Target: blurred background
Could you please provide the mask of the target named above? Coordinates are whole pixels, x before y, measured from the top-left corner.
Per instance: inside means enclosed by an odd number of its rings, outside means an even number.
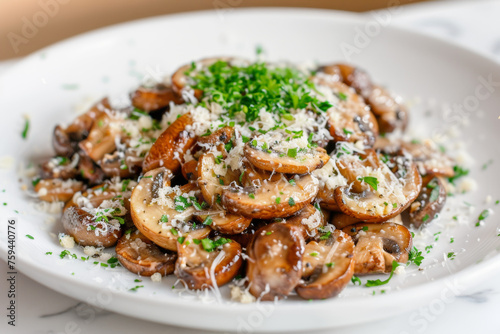
[[[279,0],[0,0],[0,60],[4,60],[23,56],[58,41],[80,33],[113,24],[146,17],[166,14],[211,9],[227,9],[239,7],[275,6],[321,8],[360,12],[413,3],[424,2],[424,0]]]

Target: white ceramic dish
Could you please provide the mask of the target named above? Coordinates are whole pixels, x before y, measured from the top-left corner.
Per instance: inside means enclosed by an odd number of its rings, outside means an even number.
[[[500,261],[497,252],[500,247],[497,217],[492,213],[481,227],[475,227],[475,219],[484,208],[495,209],[495,202],[500,196],[496,157],[500,155],[497,107],[500,103],[500,93],[496,85],[472,112],[443,114],[436,111],[441,103],[467,103],[473,101],[481,83],[478,78],[492,75],[495,82],[500,76],[500,66],[490,60],[445,42],[391,27],[383,27],[361,47],[358,32],[375,25],[357,16],[328,11],[284,9],[263,9],[241,10],[220,9],[216,11],[154,18],[107,28],[65,41],[28,57],[0,79],[0,102],[2,143],[0,156],[2,160],[0,202],[8,204],[1,206],[0,254],[3,260],[7,255],[7,219],[17,217],[17,268],[41,283],[71,297],[117,312],[149,320],[182,326],[216,330],[259,331],[291,331],[342,326],[375,320],[425,305],[439,304],[495,271]],[[450,138],[451,142],[464,141],[474,163],[469,174],[477,181],[478,190],[452,200],[456,203],[467,201],[477,209],[471,213],[465,205],[453,205],[455,212],[445,212],[437,223],[428,229],[427,234],[442,233],[423,263],[424,271],[408,266],[406,275],[396,275],[389,284],[375,289],[350,286],[336,299],[311,302],[293,299],[277,303],[239,304],[229,302],[228,291],[223,289],[223,302],[219,303],[172,291],[173,278],[164,279],[160,285],[144,278],[142,283],[134,283],[135,276],[121,268],[107,269],[80,260],[60,259],[58,255],[63,249],[51,233],[61,232],[60,224],[47,224],[47,216],[35,210],[32,201],[20,189],[16,165],[52,154],[50,146],[53,125],[73,119],[75,106],[106,95],[127,92],[139,83],[141,78],[169,73],[184,63],[207,56],[226,55],[254,56],[256,45],[262,45],[271,60],[285,59],[296,62],[311,60],[323,62],[346,61],[339,45],[353,45],[357,50],[349,60],[367,69],[377,81],[388,85],[411,101],[416,95],[423,101],[435,101],[412,106],[411,115],[417,135],[444,133],[452,122],[468,123],[460,138]],[[20,135],[24,122],[22,114],[30,114],[31,126],[28,139],[24,141]],[[456,227],[450,217],[457,214],[462,217]],[[452,251],[458,255],[451,262],[445,254]],[[138,284],[145,286],[134,293],[128,290]],[[484,171],[482,165],[492,159],[493,163]],[[483,203],[488,195],[494,200],[488,204]],[[426,116],[424,112],[429,108],[434,112]],[[482,87],[479,94],[489,92]],[[71,251],[83,256],[79,249]]]

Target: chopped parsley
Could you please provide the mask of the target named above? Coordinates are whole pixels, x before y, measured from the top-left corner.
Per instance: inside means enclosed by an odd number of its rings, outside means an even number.
[[[362,285],[362,283],[359,277],[353,275],[351,279],[351,282],[355,285]]]
[[[291,196],[288,201],[289,206],[294,206],[296,204],[293,198]]]
[[[365,176],[367,177],[362,177],[358,178],[358,180],[366,182],[368,184],[376,191],[378,190],[378,186],[379,182],[377,178],[375,177],[369,176]]]
[[[451,259],[449,260],[454,260],[456,255],[454,252],[451,252],[447,253],[447,258]]]
[[[232,241],[229,239],[224,238],[220,238],[214,241],[208,238],[203,238],[205,239],[201,239],[201,244],[204,250],[208,252],[210,252],[217,248],[218,247],[230,242]]]
[[[420,251],[414,246],[409,253],[408,262],[408,264],[414,263],[415,265],[420,266],[423,260],[424,260],[424,256],[423,256],[421,251]]]
[[[28,234],[27,233],[26,237],[33,240],[34,238],[34,237]],[[5,204],[4,203],[4,205],[5,205]]]
[[[489,210],[483,210],[480,214],[478,218],[478,221],[475,226],[480,226],[480,223],[488,217],[490,213]]]
[[[271,68],[265,62],[259,62],[242,67],[231,65],[224,61],[218,61],[199,72],[193,69],[187,70],[186,75],[190,77],[194,83],[191,88],[202,90],[207,101],[217,103],[227,110],[226,115],[232,119],[236,113],[243,111],[247,122],[252,122],[258,119],[260,110],[264,109],[271,113],[279,116],[288,115],[290,109],[303,109],[310,106],[318,113],[327,111],[332,105],[326,101],[321,101],[310,93],[315,89],[313,82],[309,81],[308,75],[302,73],[298,70],[286,67]]]
[[[213,220],[209,215],[204,219],[203,224],[206,225],[211,225],[213,222]]]
[[[28,134],[30,126],[30,122],[28,118],[27,119],[26,117],[25,122],[22,133],[21,134],[21,135],[23,139],[27,139]]]
[[[134,291],[134,292],[138,290],[139,288],[143,288],[145,286],[143,285],[138,285],[134,287],[129,289],[129,291]]]
[[[387,280],[381,281],[380,279],[374,280],[368,280],[365,284],[366,287],[371,287],[383,285],[387,284],[391,279],[393,276],[395,269],[399,266],[398,262],[394,260],[392,263],[392,267],[390,275]]]
[[[461,167],[462,166],[455,165],[453,168],[455,175],[451,177],[448,178],[448,181],[452,184],[454,185],[456,180],[464,176],[467,176],[469,172],[470,171]]]

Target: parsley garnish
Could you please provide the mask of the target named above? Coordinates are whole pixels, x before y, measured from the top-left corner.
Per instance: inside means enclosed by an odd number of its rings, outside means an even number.
[[[469,171],[469,170],[463,168],[457,165],[456,164],[453,168],[455,175],[451,177],[448,178],[448,180],[451,184],[455,184],[454,181],[464,176],[468,175]]]
[[[408,263],[410,264],[413,263],[419,267],[424,259],[424,256],[422,256],[422,252],[420,251],[414,246],[410,252],[409,253]]]
[[[365,182],[368,184],[376,191],[378,190],[378,185],[379,183],[377,178],[375,177],[368,176],[364,177],[361,177],[357,179]]]
[[[379,280],[381,279],[373,280],[368,280],[365,284],[366,287],[371,287],[383,285],[387,284],[391,279],[393,277],[394,271],[399,265],[397,261],[394,260],[392,263],[392,267],[390,275],[388,279],[383,281]]]

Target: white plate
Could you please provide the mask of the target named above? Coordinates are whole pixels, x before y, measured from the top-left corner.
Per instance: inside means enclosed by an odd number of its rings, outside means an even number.
[[[7,218],[17,217],[17,268],[32,278],[64,294],[116,312],[164,323],[206,329],[250,331],[289,331],[342,326],[379,319],[425,305],[436,307],[493,272],[500,261],[496,253],[500,243],[497,218],[492,213],[481,227],[474,227],[478,214],[485,208],[495,208],[494,200],[500,199],[496,160],[484,171],[481,165],[500,155],[498,110],[500,95],[496,86],[469,115],[445,114],[438,112],[442,103],[474,102],[480,77],[500,79],[500,67],[493,61],[444,42],[392,27],[377,28],[377,21],[367,22],[356,16],[327,11],[270,9],[232,10],[227,8],[216,11],[154,18],[107,28],[65,41],[28,57],[0,79],[1,132],[2,184],[0,191],[1,214],[0,251],[3,260],[7,255]],[[478,185],[478,190],[449,200],[454,211],[445,211],[440,219],[427,230],[427,234],[443,232],[424,262],[422,272],[414,266],[406,268],[407,274],[395,276],[389,284],[375,289],[350,285],[337,299],[310,302],[293,299],[274,304],[246,305],[228,302],[228,291],[223,288],[223,303],[217,303],[178,294],[170,288],[174,278],[164,279],[160,285],[143,279],[144,287],[135,292],[129,291],[137,277],[121,268],[105,269],[80,260],[60,259],[57,255],[63,250],[51,233],[62,231],[59,224],[47,224],[45,215],[35,211],[31,200],[20,189],[16,167],[19,163],[50,155],[52,128],[57,123],[72,120],[76,106],[102,96],[130,90],[145,76],[169,73],[182,64],[203,57],[218,55],[254,56],[256,45],[262,45],[271,60],[335,62],[346,60],[341,48],[348,44],[356,48],[351,61],[367,69],[378,82],[388,85],[412,102],[417,96],[425,103],[413,104],[411,115],[416,135],[444,132],[452,122],[467,120],[465,130],[459,138],[450,138],[451,145],[463,140],[475,162],[470,173]],[[22,140],[23,114],[31,115],[31,127],[28,140]],[[471,215],[462,215],[468,210],[462,201],[470,202],[476,209]],[[372,36],[362,41],[358,31],[371,31]],[[456,259],[444,261],[450,251],[456,252]],[[450,217],[460,213],[461,223],[455,223]],[[493,203],[485,205],[486,195],[492,196]],[[14,164],[9,166],[7,157],[14,157]],[[431,242],[418,237],[415,243]],[[426,110],[434,111],[431,116],[424,116]],[[450,236],[456,241],[450,244]]]

